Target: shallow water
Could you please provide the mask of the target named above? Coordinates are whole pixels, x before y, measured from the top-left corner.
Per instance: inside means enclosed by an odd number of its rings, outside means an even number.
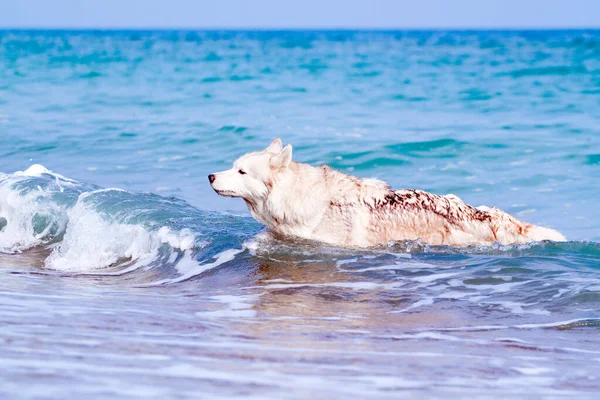
[[[594,398],[600,388],[600,212],[596,204],[600,173],[600,34],[596,31],[528,32],[52,32],[6,31],[0,33],[0,258],[0,394],[5,398],[93,397],[98,398],[182,398],[243,396],[250,398],[335,398],[345,396],[381,398],[509,397]],[[470,203],[498,206],[522,219],[561,230],[570,242],[455,249],[408,241],[362,250],[345,250],[270,237],[249,217],[242,201],[217,197],[209,187],[206,174],[227,168],[240,154],[263,147],[278,135],[294,145],[295,160],[327,164],[356,175],[382,178],[398,188],[418,188],[440,193],[454,193]]]

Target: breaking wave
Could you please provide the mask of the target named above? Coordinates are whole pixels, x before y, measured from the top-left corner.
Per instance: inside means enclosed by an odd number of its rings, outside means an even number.
[[[181,200],[145,193],[135,193],[119,189],[105,189],[72,180],[48,170],[40,165],[33,165],[25,171],[0,176],[0,253],[20,253],[33,248],[44,247],[50,252],[44,261],[44,267],[53,270],[86,273],[102,271],[106,273],[122,273],[143,267],[156,267],[173,266],[178,275],[194,276],[194,266],[203,271],[200,264],[226,260],[222,253],[229,254],[235,250],[239,251],[248,232],[254,233],[257,229],[237,229],[241,225],[253,224],[242,217],[236,219],[200,210]],[[226,249],[226,243],[234,247]]]
[[[575,254],[594,257],[600,255],[600,244],[592,242],[576,242],[558,243],[546,242],[505,246],[499,245],[458,248],[443,246],[430,246],[420,241],[402,241],[367,249],[348,249],[330,247],[312,242],[277,238],[265,232],[257,235],[261,227],[250,218],[202,211],[179,199],[146,193],[136,193],[118,189],[106,189],[73,180],[52,172],[40,165],[33,165],[25,171],[0,175],[0,253],[21,253],[34,248],[45,248],[43,267],[49,270],[78,274],[120,275],[135,270],[152,271],[145,281],[154,284],[181,282],[224,264],[237,260],[245,254],[264,259],[303,263],[307,260],[323,262],[347,259],[358,256],[377,258],[412,255],[444,257],[466,255],[541,256]]]

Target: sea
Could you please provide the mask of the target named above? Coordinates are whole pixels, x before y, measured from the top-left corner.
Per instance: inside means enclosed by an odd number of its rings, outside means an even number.
[[[600,31],[402,31],[2,30],[0,38],[0,399],[228,399],[330,399],[353,398],[392,399],[501,398],[598,399],[600,384]],[[243,200],[218,197],[209,186],[207,174],[227,169],[239,155],[264,148],[276,137],[293,145],[295,161],[329,165],[349,174],[386,180],[396,189],[411,188],[458,196],[471,205],[497,206],[520,219],[559,230],[569,242],[458,248],[430,245],[418,240],[385,243],[372,248],[337,248],[290,238],[275,238],[250,217]]]

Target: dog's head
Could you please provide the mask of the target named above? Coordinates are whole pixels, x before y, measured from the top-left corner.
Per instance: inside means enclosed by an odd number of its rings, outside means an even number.
[[[230,197],[239,197],[252,202],[262,199],[266,199],[270,191],[275,175],[290,165],[292,157],[292,148],[289,144],[282,148],[282,141],[278,138],[273,141],[267,148],[261,151],[246,154],[235,161],[231,169],[209,175],[208,178],[212,188],[220,195]]]

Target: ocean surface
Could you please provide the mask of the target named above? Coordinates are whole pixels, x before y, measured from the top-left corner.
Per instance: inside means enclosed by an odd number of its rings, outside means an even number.
[[[428,32],[343,31],[0,31],[0,399],[92,398],[113,399],[275,398],[279,399],[390,398],[597,398],[600,386],[600,31]],[[249,215],[242,200],[218,197],[209,187],[207,174],[226,169],[243,153],[266,147],[276,136],[293,145],[295,160],[315,164],[325,163],[354,175],[384,179],[397,188],[418,188],[441,194],[454,193],[473,205],[497,206],[524,220],[560,230],[570,242],[464,248],[432,247],[419,241],[390,243],[371,249],[342,249],[270,237]]]

